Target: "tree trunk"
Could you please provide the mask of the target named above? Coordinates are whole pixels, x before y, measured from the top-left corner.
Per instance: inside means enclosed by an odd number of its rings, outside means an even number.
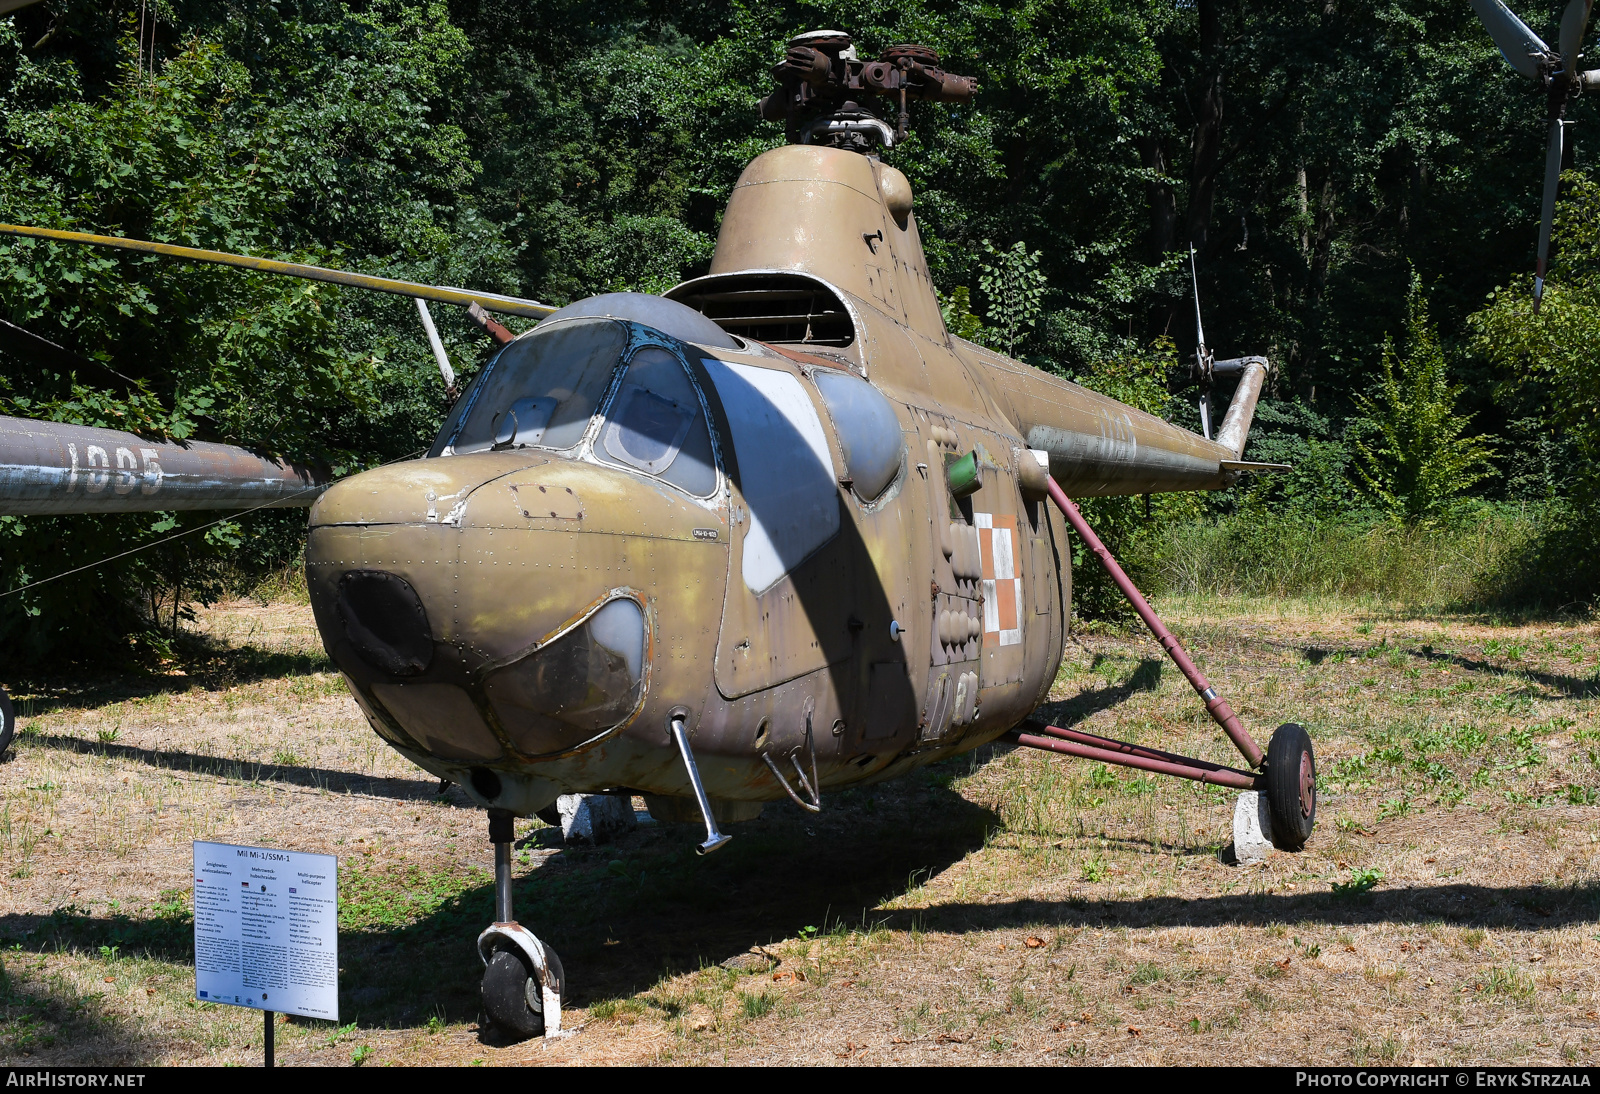
[[[1164,143],[1159,136],[1152,135],[1139,138],[1138,145],[1143,167],[1158,176],[1146,184],[1149,203],[1148,260],[1151,265],[1159,264],[1175,246],[1178,217],[1175,193],[1170,182],[1170,164]]]

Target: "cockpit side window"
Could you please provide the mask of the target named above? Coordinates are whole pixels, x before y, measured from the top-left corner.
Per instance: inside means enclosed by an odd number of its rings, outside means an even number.
[[[709,431],[699,396],[690,382],[684,364],[670,351],[658,346],[645,346],[635,353],[600,430],[594,449],[598,459],[654,475],[698,497],[712,495],[717,486],[716,467]]]
[[[496,447],[535,446],[550,449],[569,449],[581,441],[627,342],[626,328],[610,319],[582,319],[561,323],[512,342],[501,351],[465,398],[452,446],[457,453],[480,451]]]

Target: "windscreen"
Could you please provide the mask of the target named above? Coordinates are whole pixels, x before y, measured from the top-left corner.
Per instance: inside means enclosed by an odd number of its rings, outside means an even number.
[[[561,450],[579,443],[608,385],[627,340],[626,328],[610,319],[579,319],[533,333],[506,346],[475,384],[452,444],[457,453],[486,450],[497,445],[504,447],[534,446]]]
[[[622,383],[609,408],[596,445],[596,455],[604,460],[656,476],[696,496],[707,497],[715,491],[717,481],[710,437],[700,399],[689,380],[684,364],[672,352],[657,346],[645,346],[633,355]]]

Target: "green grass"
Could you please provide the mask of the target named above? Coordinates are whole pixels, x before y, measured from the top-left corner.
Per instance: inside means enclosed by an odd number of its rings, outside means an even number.
[[[1374,867],[1352,869],[1349,881],[1343,882],[1333,882],[1332,891],[1337,897],[1354,897],[1368,892],[1376,886],[1385,876],[1381,870]]]
[[[1151,591],[1188,594],[1330,597],[1379,600],[1415,606],[1447,607],[1503,600],[1517,580],[1517,561],[1532,552],[1546,529],[1537,510],[1492,510],[1459,526],[1407,528],[1369,520],[1313,520],[1240,513],[1217,521],[1176,524],[1149,533],[1131,554]],[[1511,659],[1523,656],[1525,648],[1495,651]]]
[[[739,992],[738,996],[740,1011],[745,1019],[759,1018],[769,1013],[777,1003],[777,998],[768,992],[762,991],[754,993]]]
[[[1510,966],[1498,966],[1489,969],[1478,984],[1479,989],[1484,995],[1495,996],[1520,1001],[1531,999],[1535,993],[1535,984],[1533,978],[1527,973]]]

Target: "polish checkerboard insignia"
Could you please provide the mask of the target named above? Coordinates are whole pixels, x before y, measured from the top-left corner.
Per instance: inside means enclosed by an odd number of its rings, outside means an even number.
[[[1022,643],[1022,583],[1016,564],[1017,529],[1015,516],[974,513],[981,551],[984,628],[984,645],[1008,646]]]

